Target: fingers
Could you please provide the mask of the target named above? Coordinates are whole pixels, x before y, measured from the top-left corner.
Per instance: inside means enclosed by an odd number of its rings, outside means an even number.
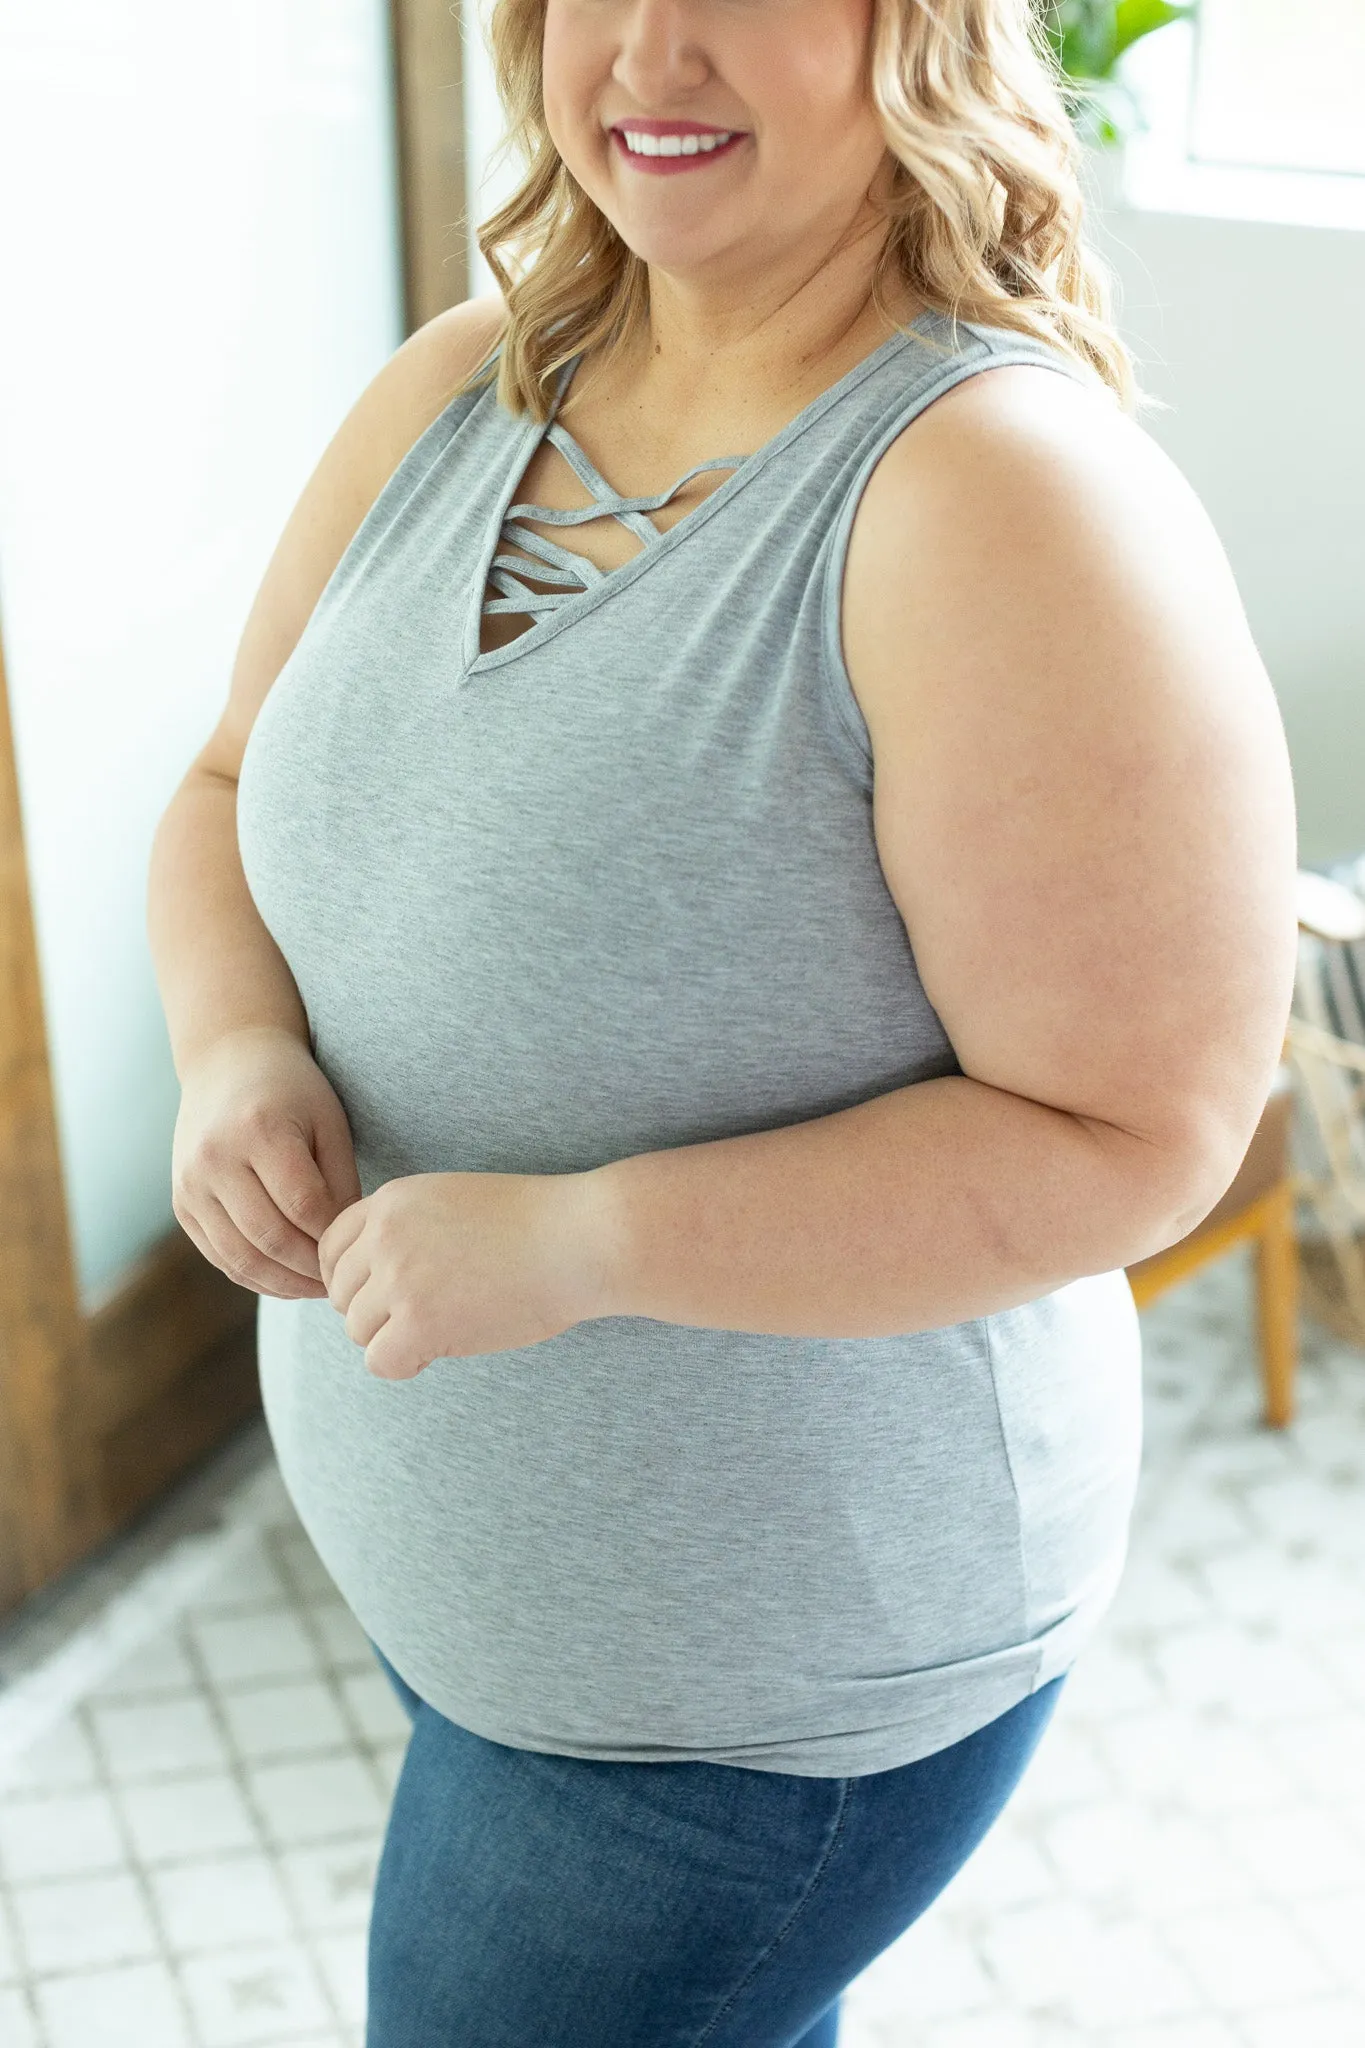
[[[338,1213],[318,1240],[317,1249],[320,1275],[335,1299],[336,1269],[340,1258],[354,1246],[366,1225],[366,1204],[362,1201],[357,1201]]]
[[[293,1266],[298,1262],[289,1255],[289,1245],[312,1262],[297,1269],[317,1277],[316,1242],[341,1210],[360,1197],[360,1187],[348,1128],[339,1134],[319,1128],[315,1134],[317,1159],[300,1129],[293,1126],[272,1134],[269,1145],[253,1155],[250,1164],[276,1214],[276,1222],[293,1233],[279,1244],[268,1243],[251,1228],[249,1216],[239,1216],[248,1234],[272,1256]],[[339,1190],[354,1184],[355,1192],[339,1200]]]
[[[250,1247],[271,1262],[313,1281],[321,1279],[316,1241],[282,1212],[254,1164],[246,1163],[218,1178],[213,1194]],[[265,1170],[273,1170],[274,1160],[263,1162]]]
[[[338,1103],[336,1116],[319,1115],[312,1135],[316,1161],[315,1167],[332,1199],[332,1207],[323,1219],[323,1228],[343,1209],[362,1198],[362,1190],[355,1158],[353,1139],[348,1121]]]
[[[271,1258],[245,1237],[221,1202],[211,1194],[199,1198],[196,1214],[173,1204],[178,1222],[205,1257],[235,1282],[251,1291],[288,1299],[323,1298],[327,1292],[320,1279],[310,1279]]]
[[[400,1326],[390,1316],[365,1340],[366,1368],[376,1378],[398,1381],[416,1377],[432,1361],[414,1356],[411,1344],[405,1340]]]
[[[373,1339],[390,1321],[388,1310],[367,1297],[363,1285],[353,1296],[344,1317],[344,1327],[350,1340],[362,1348],[367,1347]]]
[[[252,1291],[293,1299],[326,1297],[328,1290],[320,1269],[318,1242],[336,1217],[361,1197],[349,1124],[340,1102],[313,1063],[304,1074],[296,1045],[285,1062],[277,1045],[259,1072],[255,1043],[239,1067],[236,1050],[217,1065],[208,1064],[184,1095],[173,1148],[172,1205],[175,1216],[200,1252],[236,1282]]]
[[[338,1252],[333,1251],[329,1264],[320,1260],[321,1275],[333,1304],[344,1314],[349,1311],[357,1296],[372,1274],[367,1254],[359,1246],[360,1228],[358,1224],[350,1241]]]

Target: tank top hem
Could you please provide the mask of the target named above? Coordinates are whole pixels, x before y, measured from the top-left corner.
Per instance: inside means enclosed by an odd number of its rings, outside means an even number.
[[[939,1671],[914,1672],[883,1682],[894,1694],[895,1718],[872,1725],[773,1735],[765,1739],[733,1740],[723,1736],[702,1737],[691,1743],[600,1741],[551,1735],[533,1721],[517,1721],[486,1712],[477,1700],[451,1684],[422,1694],[436,1710],[471,1733],[509,1748],[602,1762],[659,1763],[711,1763],[799,1776],[852,1778],[896,1768],[935,1753],[971,1735],[1057,1677],[1065,1675],[1102,1622],[1121,1573],[1121,1565],[1109,1574],[1109,1583],[1040,1639]],[[393,1653],[381,1642],[385,1655],[405,1677]]]

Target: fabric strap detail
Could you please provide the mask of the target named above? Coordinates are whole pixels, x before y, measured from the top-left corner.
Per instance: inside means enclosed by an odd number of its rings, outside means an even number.
[[[737,468],[745,457],[715,458],[693,466],[664,491],[648,496],[626,497],[612,489],[568,431],[552,419],[545,436],[555,446],[593,497],[590,505],[568,509],[544,507],[528,502],[513,504],[505,515],[499,545],[512,544],[535,558],[536,568],[517,555],[496,552],[490,569],[489,583],[500,595],[484,597],[484,615],[504,613],[541,617],[557,610],[612,574],[527,525],[528,520],[559,526],[572,526],[603,517],[614,517],[647,546],[664,536],[646,515],[667,505],[687,483],[702,472]],[[552,588],[538,592],[526,579],[530,576]]]

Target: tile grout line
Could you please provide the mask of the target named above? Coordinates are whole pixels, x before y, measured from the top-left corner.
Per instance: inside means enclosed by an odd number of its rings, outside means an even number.
[[[350,1734],[351,1746],[364,1761],[387,1812],[392,1795],[378,1766],[377,1758],[378,1744],[369,1736],[352,1707],[343,1682],[349,1676],[359,1676],[360,1672],[347,1672],[335,1662],[314,1619],[314,1602],[300,1592],[298,1610],[300,1622],[318,1650],[319,1660],[330,1691]],[[380,1667],[372,1655],[366,1669],[380,1675]],[[286,1561],[285,1570],[290,1573],[291,1584],[295,1583]]]
[[[7,1879],[0,1879],[0,1916],[8,1930],[12,1952],[20,1972],[13,1986],[27,2008],[35,2039],[43,2047],[44,2033],[33,1974],[27,1967],[27,1947],[22,1938],[18,1915],[10,1895],[11,1888]]]
[[[313,1950],[299,1903],[279,1856],[273,1834],[251,1782],[247,1761],[237,1742],[235,1731],[222,1705],[217,1681],[212,1677],[192,1630],[187,1625],[184,1632],[186,1654],[194,1670],[198,1673],[209,1704],[209,1711],[228,1754],[230,1776],[238,1789],[258,1835],[261,1852],[275,1873],[292,1923],[290,1944],[302,1952],[336,2031],[344,2024],[332,1987]],[[261,1546],[269,1548],[264,1527],[252,1531]],[[282,1604],[286,1612],[294,1611],[288,1599]]]
[[[168,1554],[150,1565],[91,1620],[81,1626],[62,1646],[0,1691],[0,1790],[8,1789],[8,1768],[155,1634],[171,1629],[192,1602],[195,1593],[252,1541],[256,1532],[249,1525],[234,1523],[208,1534],[182,1537]]]
[[[191,2048],[205,2048],[187,1989],[170,1948],[149,1871],[140,1855],[88,1697],[81,1700],[71,1715],[89,1741],[96,1765],[96,1780],[110,1801],[126,1860],[146,1910],[158,1944],[161,1960],[171,1981]],[[171,1622],[168,1631],[174,1638],[178,1628],[178,1622]]]
[[[299,1936],[294,1945],[307,1956],[334,2025],[342,2024],[326,1973],[320,1967],[308,1929],[304,1928],[292,1885],[281,1866],[262,1813],[250,1787],[246,1764],[220,1705],[220,1688],[200,1656],[185,1613],[171,1633],[196,1681],[192,1687],[166,1685],[149,1694],[136,1693],[123,1703],[115,1693],[109,1703],[133,1706],[147,1700],[197,1699],[223,1739],[229,1777],[242,1796],[257,1836],[255,1849],[274,1869]],[[96,1771],[95,1787],[109,1798],[130,1873],[134,1876],[159,1944],[158,1957],[172,1977],[182,2008],[188,2005],[193,2040],[198,2043],[197,2021],[182,1976],[182,1959],[168,1937],[151,1880],[132,1839],[122,1802],[124,1780],[115,1776],[87,1698],[77,1704],[70,1714],[88,1740]],[[16,1954],[27,1966],[21,1985],[32,2008],[40,1981],[88,1977],[127,1964],[106,1960],[53,1971],[36,1969],[16,1926]],[[192,1784],[207,1773],[201,1768],[188,1766],[171,1772],[139,1773],[127,1782],[130,1786]],[[225,1614],[248,1619],[252,1613],[294,1612],[287,1599],[231,1604]],[[156,1860],[156,1867],[172,1873],[177,1865],[202,1860],[190,1852]],[[348,1753],[348,1748],[332,1743],[292,1762]],[[204,1954],[222,1955],[257,1945],[243,1940],[204,1950]],[[69,1796],[67,1788],[51,1787],[26,1804]],[[34,1881],[37,1888],[81,1880],[72,1874]],[[258,1686],[228,1687],[232,1691],[270,1690],[273,1681],[263,1678]]]
[[[1298,1921],[1293,1902],[1269,1891],[1256,1871],[1226,1837],[1218,1814],[1202,1815],[1181,1805],[1176,1811],[1209,1832],[1226,1854],[1246,1872],[1253,1899],[1284,1919],[1320,1965],[1332,1989],[1321,2001],[1351,1993],[1333,1963]],[[1171,1461],[1164,1471],[1158,1498],[1162,1501],[1175,1493],[1203,1436],[1199,1425],[1206,1424],[1233,1381],[1244,1369],[1244,1360],[1229,1355],[1220,1374],[1213,1375],[1211,1387],[1196,1416],[1182,1430],[1177,1444],[1163,1446]],[[1163,1923],[1141,1913],[1126,1890],[1121,1896],[1121,1910],[1127,1918],[1141,1920],[1192,1983],[1200,1999],[1199,2007],[1179,2019],[1223,2021],[1246,2048],[1255,2048],[1248,2020],[1241,2014],[1229,2014],[1213,2004],[1166,1938]],[[1052,1852],[1046,1819],[1031,1816],[1016,1825],[1042,1860],[1062,1898],[1073,1896],[1075,1891]],[[971,1909],[957,1928],[985,1977],[1007,1998],[1008,1990],[978,1938],[990,1915]],[[1150,1641],[1144,1641],[1136,1651],[1122,1652],[1140,1664],[1167,1710],[1186,1713],[1193,1711],[1172,1699],[1158,1668],[1153,1664]],[[1234,1503],[1246,1526],[1245,1543],[1256,1541],[1254,1519],[1239,1490]],[[1110,1783],[1111,1793],[1122,1797],[1123,1785],[1116,1783],[1102,1751],[1095,1753]],[[1291,1811],[1319,1804],[1296,1786]],[[1292,1446],[1290,1471],[1308,1469],[1298,1444]],[[1104,1722],[1115,1717],[1101,1715],[1083,1717],[1088,1748],[1095,1750],[1088,1724],[1092,1718]],[[1133,1521],[1135,1538],[1145,1531],[1151,1512]],[[1211,1610],[1218,1612],[1218,1603],[1207,1595]],[[1141,1634],[1149,1638],[1156,1631],[1144,1629]]]
[[[271,1547],[275,1562],[296,1601],[298,1618],[315,1649],[331,1696],[351,1737],[351,1747],[363,1760],[380,1797],[384,1818],[380,1833],[381,1844],[387,1824],[392,1795],[378,1768],[373,1746],[352,1708],[343,1683],[343,1674],[335,1663],[315,1618],[316,1601],[300,1583],[283,1542],[276,1541]],[[309,1936],[309,1952],[326,1986],[335,2010],[341,2001],[333,1996],[329,1973],[321,1966]],[[338,2009],[338,2018],[349,2036],[351,2023]],[[373,1668],[378,1671],[380,1666],[372,1659]]]
[[[1332,1988],[1330,1996],[1349,1995],[1351,1988],[1343,1980],[1333,1960],[1302,1925],[1295,1910],[1295,1903],[1272,1891],[1225,1830],[1226,1812],[1199,1813],[1181,1804],[1176,1811],[1205,1830],[1246,1875],[1253,1900],[1285,1921],[1318,1963]],[[1257,1526],[1253,1506],[1247,1496],[1257,1483],[1252,1475],[1225,1489],[1246,1529],[1245,1539],[1228,1547],[1231,1553],[1265,1538]],[[1247,1355],[1254,1355],[1254,1340],[1237,1356],[1229,1356],[1199,1417],[1200,1425],[1207,1422],[1219,1398],[1244,1372]],[[1313,1477],[1300,1443],[1290,1432],[1281,1440],[1288,1474]],[[1171,1490],[1185,1475],[1190,1456],[1202,1441],[1217,1440],[1196,1427],[1170,1474]],[[1295,1781],[1288,1811],[1319,1810],[1319,1799]],[[1235,2028],[1247,2048],[1255,2048],[1246,2016],[1215,2012],[1211,2015]],[[1158,1670],[1151,1672],[1167,1708],[1197,1717],[1198,1710],[1172,1699]],[[1199,1560],[1196,1575],[1214,1613],[1221,1613],[1221,1604],[1204,1582],[1205,1559]],[[1311,1643],[1307,1645],[1309,1660],[1326,1680],[1332,1681],[1313,1656]],[[1240,1632],[1246,1629],[1244,1617],[1223,1615],[1224,1622],[1235,1622]],[[1273,1546],[1282,1554],[1286,1546],[1278,1540]],[[1277,1812],[1285,1809],[1276,1806],[1266,1810]],[[1286,1640],[1277,1634],[1276,1643]]]

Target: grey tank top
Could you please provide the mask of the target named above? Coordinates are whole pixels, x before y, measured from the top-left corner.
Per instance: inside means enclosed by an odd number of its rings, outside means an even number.
[[[520,639],[481,654],[479,617],[505,522],[543,426],[508,414],[488,389],[457,396],[410,450],[368,513],[256,718],[240,771],[239,844],[250,893],[298,983],[316,1057],[347,1111],[364,1195],[396,1176],[442,1171],[564,1174],[620,1157],[808,1120],[961,1067],[929,1001],[875,851],[870,742],[841,657],[840,594],[847,539],[863,485],[889,443],[949,386],[995,365],[1030,362],[1084,377],[1047,344],[929,313],[872,352],[621,569],[579,573]],[[417,1692],[466,1729],[513,1747],[604,1760],[714,1762],[812,1776],[854,1776],[901,1765],[970,1734],[1068,1667],[1108,1604],[1122,1568],[1140,1448],[1140,1338],[1125,1274],[1080,1279],[1023,1306],[947,1326],[888,1338],[791,1338],[607,1316],[524,1350],[435,1362],[410,1382],[376,1380],[328,1300],[260,1298],[259,1353],[266,1414],[287,1487],[322,1558],[363,1626]]]

